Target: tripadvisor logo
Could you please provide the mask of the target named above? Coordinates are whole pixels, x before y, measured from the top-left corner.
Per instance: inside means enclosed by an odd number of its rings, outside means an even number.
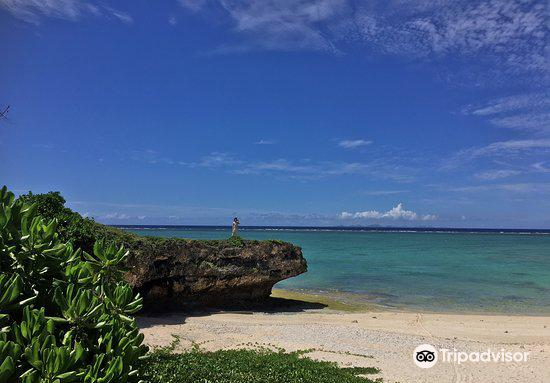
[[[459,364],[466,362],[526,362],[529,354],[529,352],[513,352],[502,349],[496,352],[494,352],[489,349],[482,352],[460,352],[455,349],[439,349],[442,362],[451,362]],[[417,347],[416,347],[413,353],[413,360],[416,365],[421,368],[431,368],[438,362],[438,351],[434,346],[427,344],[423,344]]]
[[[427,344],[423,344],[415,348],[413,355],[413,359],[416,365],[421,368],[429,368],[433,367],[436,363],[438,358],[438,354],[436,349],[431,345]]]

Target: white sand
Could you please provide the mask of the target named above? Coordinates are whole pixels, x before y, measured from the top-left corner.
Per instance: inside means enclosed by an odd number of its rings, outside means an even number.
[[[163,317],[143,317],[138,320],[148,345],[168,345],[172,340],[171,333],[181,336],[181,348],[190,347],[193,342],[198,343],[202,349],[211,350],[258,346],[281,347],[289,351],[313,348],[317,350],[306,355],[315,359],[335,361],[343,366],[373,366],[381,369],[381,373],[374,377],[382,377],[385,382],[464,382],[503,383],[550,382],[550,317],[467,315],[385,312],[346,313],[327,310],[313,310],[299,313],[218,313],[201,316],[172,315]],[[439,362],[431,369],[421,369],[414,364],[412,355],[415,347],[424,343],[433,344],[437,349],[444,348],[467,352],[492,350],[496,352],[503,348],[507,351],[529,352],[528,362],[448,363]]]

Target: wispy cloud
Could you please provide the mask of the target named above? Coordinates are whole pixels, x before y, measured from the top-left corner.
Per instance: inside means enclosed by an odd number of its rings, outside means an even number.
[[[229,225],[233,216],[237,215],[245,225],[294,225],[300,224],[309,225],[332,225],[337,223],[338,219],[336,214],[329,215],[313,213],[302,213],[278,211],[264,211],[260,209],[248,208],[201,206],[180,206],[171,204],[167,205],[135,203],[117,203],[86,201],[70,201],[69,206],[78,211],[94,211],[86,216],[92,216],[100,222],[122,224],[142,223],[155,224],[212,224]]]
[[[131,219],[130,215],[123,213],[115,212],[113,213],[108,213],[101,217],[109,220],[128,220],[130,217]]]
[[[253,49],[280,50],[319,50],[338,53],[332,41],[327,35],[328,32],[322,24],[336,22],[338,16],[342,15],[349,6],[346,0],[318,0],[312,1],[272,0],[262,1],[258,0],[229,2],[220,0],[212,2],[182,0],[181,4],[192,12],[203,10],[209,6],[214,6],[223,11],[231,19],[234,31],[244,37],[246,41],[219,47],[217,51],[223,53]]]
[[[546,162],[538,162],[533,164],[532,165],[532,170],[533,168],[536,172],[545,173],[550,173],[550,166],[546,166],[545,163]]]
[[[477,158],[486,157],[503,157],[518,156],[522,155],[526,156],[530,156],[538,154],[545,154],[550,152],[550,139],[541,138],[539,139],[511,140],[495,142],[485,146],[468,148],[460,151],[455,154],[448,159],[444,160],[441,169],[446,170],[453,169]]]
[[[383,196],[399,194],[405,193],[409,192],[406,190],[374,190],[370,191],[366,191],[361,193],[362,194],[373,196]]]
[[[432,214],[420,215],[415,212],[404,208],[402,203],[398,203],[395,207],[385,212],[380,212],[376,210],[363,211],[359,212],[350,213],[345,211],[340,214],[340,219],[374,219],[378,220],[385,219],[397,220],[420,221],[429,221],[437,219],[437,216]]]
[[[196,161],[187,161],[175,160],[151,149],[140,151],[131,151],[129,157],[133,160],[150,164],[178,165],[189,168],[205,168],[222,170],[232,174],[249,175],[271,175],[304,180],[311,180],[334,176],[355,175],[363,175],[381,179],[387,179],[399,182],[412,182],[416,177],[417,170],[409,166],[402,165],[393,158],[380,158],[367,162],[323,161],[314,161],[307,159],[292,160],[284,158],[280,158],[271,160],[251,159],[240,158],[231,153],[223,152],[213,152],[200,158]]]
[[[197,12],[201,10],[208,2],[208,0],[178,0],[178,1],[181,5],[183,7],[193,12]]]
[[[134,150],[129,152],[129,157],[134,160],[151,164],[165,163],[171,165],[175,164],[175,161],[170,158],[164,156],[156,150],[150,149],[144,150]]]
[[[356,2],[349,0],[250,0],[232,1],[180,0],[182,6],[194,13],[201,11],[220,16],[220,10],[228,17],[238,41],[216,48],[217,53],[226,53],[256,49],[279,50],[314,50],[341,54],[352,43],[362,44],[367,52],[404,56],[411,58],[430,58],[437,60],[443,57],[462,60],[468,60],[474,57],[488,63],[496,64],[508,73],[522,71],[548,73],[545,50],[547,45],[546,6],[545,1],[491,0],[473,2],[465,0],[422,2],[404,0],[389,2],[380,0],[372,2]]]
[[[81,0],[49,0],[45,1],[37,0],[0,0],[0,7],[6,10],[15,16],[15,17],[30,23],[38,24],[42,18],[54,18],[75,21],[86,16],[90,16],[101,17],[116,20],[128,24],[133,23],[133,18],[127,13],[101,3],[94,3]]]
[[[550,133],[550,112],[543,112],[541,113],[533,112],[531,113],[527,113],[507,116],[503,116],[491,119],[492,123],[500,127],[519,130],[528,130],[539,131],[543,133]]]
[[[521,174],[521,171],[513,170],[497,169],[499,170],[490,170],[482,172],[476,173],[474,176],[479,179],[486,180],[493,180],[506,178],[520,174]]]
[[[504,184],[476,185],[466,186],[449,187],[445,187],[446,191],[457,192],[464,192],[468,193],[472,192],[489,191],[503,191],[515,193],[519,194],[540,193],[550,193],[550,183],[506,183]]]
[[[448,56],[461,60],[468,60],[472,57],[481,62],[491,62],[509,73],[520,71],[539,71],[547,74],[549,68],[545,63],[547,34],[546,21],[546,4],[542,1],[498,0],[476,1],[444,1],[428,2],[401,1],[397,7],[390,2],[380,16],[368,9],[362,16],[364,21],[357,24],[366,42],[373,43],[381,50],[395,54],[436,58]]]
[[[357,139],[355,140],[342,140],[338,142],[338,146],[339,146],[346,149],[354,149],[372,144],[372,141],[365,140],[361,139]]]
[[[273,139],[261,139],[253,143],[256,145],[272,145],[278,143],[278,141]]]
[[[132,16],[125,12],[120,11],[113,8],[112,7],[104,6],[105,14],[110,16],[115,19],[123,23],[128,24],[132,24],[134,20]]]
[[[463,112],[468,115],[487,117],[494,126],[505,128],[519,130],[534,131],[542,133],[550,133],[550,97],[544,93],[531,93],[527,94],[522,94],[496,99],[484,104],[475,106],[471,105],[465,108]]]
[[[498,98],[484,104],[478,105],[469,105],[462,111],[466,114],[481,116],[490,116],[498,114],[530,110],[543,110],[550,107],[550,99],[545,93],[532,93],[528,94],[522,94]]]
[[[201,158],[200,162],[188,164],[189,166],[194,167],[204,167],[209,168],[226,167],[237,166],[242,164],[244,162],[231,155],[233,154],[222,152],[213,152]]]
[[[116,222],[120,221],[135,222],[141,222],[146,221],[150,223],[161,222],[166,222],[167,220],[192,219],[200,217],[207,220],[213,217],[230,217],[234,212],[234,208],[228,208],[208,206],[195,206],[187,205],[135,203],[122,203],[95,201],[69,201],[68,206],[77,211],[87,211],[88,215],[103,222]]]
[[[267,174],[280,175],[298,179],[311,180],[329,177],[351,175],[362,175],[380,179],[388,179],[400,182],[410,182],[415,179],[415,170],[413,169],[379,160],[370,162],[358,162],[328,161],[314,162],[307,160],[293,161],[285,159],[279,159],[271,161],[263,161],[243,163],[241,167],[230,170],[238,174]]]

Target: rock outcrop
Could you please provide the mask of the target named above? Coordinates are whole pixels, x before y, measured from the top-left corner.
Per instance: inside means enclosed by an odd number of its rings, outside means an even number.
[[[300,248],[292,244],[279,241],[215,241],[189,240],[170,238],[145,238],[132,243],[130,257],[127,263],[129,270],[126,274],[126,278],[143,297],[145,310],[170,310],[187,308],[193,305],[226,305],[260,300],[269,297],[274,284],[284,279],[298,275],[307,271],[307,265]]]
[[[107,226],[86,218],[64,206],[65,200],[57,191],[44,194],[29,194],[21,197],[29,204],[36,204],[39,214],[47,220],[57,219],[59,223],[58,231],[62,241],[71,241],[75,247],[92,254],[95,241],[100,240],[124,247],[131,253],[126,265],[128,269],[125,277],[144,298],[144,310],[173,309],[182,309],[194,303],[209,304],[227,304],[261,299],[269,296],[273,285],[281,280],[304,273],[308,269],[299,247],[278,241],[244,241],[240,239],[226,240],[191,240],[140,236],[119,228]]]

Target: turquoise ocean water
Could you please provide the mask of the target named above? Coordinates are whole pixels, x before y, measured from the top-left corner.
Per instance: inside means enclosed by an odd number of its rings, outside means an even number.
[[[240,236],[249,239],[277,239],[294,243],[302,247],[304,255],[308,262],[309,271],[303,275],[280,282],[276,287],[285,289],[302,290],[346,297],[354,301],[371,302],[400,309],[460,312],[485,312],[523,314],[550,314],[550,235],[544,234],[417,232],[380,232],[366,231],[292,230],[240,229]],[[227,238],[230,233],[230,228],[165,228],[129,229],[140,235],[202,239],[214,239]]]

